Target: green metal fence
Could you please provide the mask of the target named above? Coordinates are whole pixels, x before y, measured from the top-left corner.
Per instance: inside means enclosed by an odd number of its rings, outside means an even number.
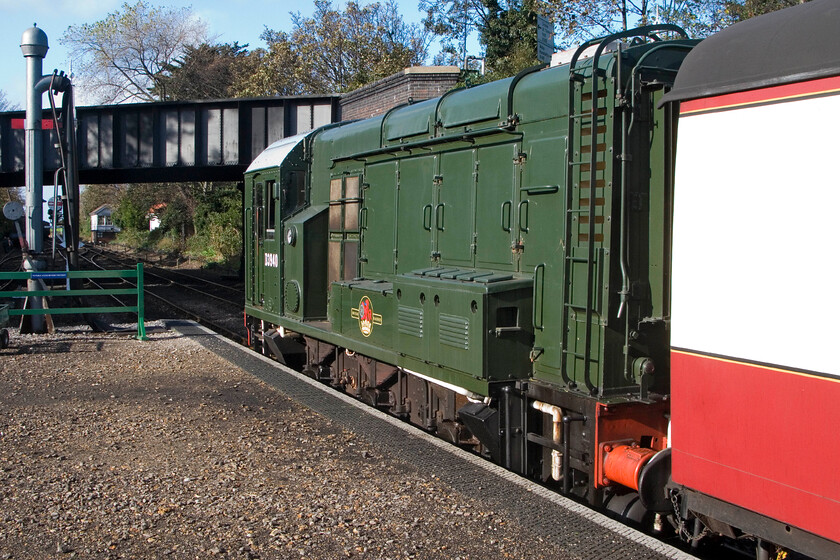
[[[130,270],[57,271],[33,272],[0,272],[0,280],[27,280],[31,279],[58,280],[119,278],[136,280],[136,287],[109,289],[102,288],[86,289],[53,289],[26,291],[0,291],[0,298],[21,297],[58,297],[81,296],[122,295],[136,295],[136,306],[79,307],[40,309],[8,309],[9,316],[33,315],[46,315],[100,313],[135,313],[137,317],[137,339],[146,340],[144,317],[143,263],[138,263],[136,269]]]

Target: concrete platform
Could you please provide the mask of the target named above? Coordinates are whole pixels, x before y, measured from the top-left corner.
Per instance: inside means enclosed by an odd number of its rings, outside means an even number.
[[[285,395],[371,442],[384,454],[390,454],[417,466],[457,492],[480,500],[497,513],[501,513],[528,530],[540,540],[562,548],[570,558],[591,559],[690,559],[694,556],[631,528],[430,435],[408,424],[387,415],[264,357],[235,344],[195,324],[186,322],[168,322],[169,327],[188,336],[206,348],[260,379]],[[535,552],[539,550],[540,542],[534,542]]]

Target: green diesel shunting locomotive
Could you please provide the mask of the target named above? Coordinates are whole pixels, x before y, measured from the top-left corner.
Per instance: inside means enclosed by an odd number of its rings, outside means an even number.
[[[556,483],[595,505],[623,511],[639,491],[652,511],[662,506],[667,466],[648,459],[667,447],[668,417],[669,286],[672,183],[676,114],[657,105],[695,41],[658,39],[657,33],[679,34],[675,27],[640,29],[581,47],[568,65],[533,69],[510,78],[396,108],[377,118],[326,127],[274,144],[253,163],[246,176],[246,319],[251,343],[318,378],[460,444],[472,445],[509,469]],[[610,451],[637,449],[638,459],[616,461]],[[638,488],[641,470],[657,473],[643,477],[651,483]]]

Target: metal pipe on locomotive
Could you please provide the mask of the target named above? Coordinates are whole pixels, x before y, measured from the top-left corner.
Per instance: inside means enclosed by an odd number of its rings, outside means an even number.
[[[625,32],[583,45],[566,65],[532,69],[510,78],[395,108],[373,119],[333,125],[275,143],[255,160],[246,174],[246,323],[251,344],[308,374],[461,445],[469,446],[509,469],[556,486],[559,491],[652,528],[666,519],[691,542],[708,533],[756,539],[759,558],[767,554],[767,541],[818,556],[838,551],[837,534],[803,523],[792,529],[784,513],[754,508],[737,496],[724,503],[711,488],[700,492],[678,479],[693,475],[672,471],[672,456],[685,464],[686,448],[671,448],[672,379],[703,392],[700,370],[674,370],[671,335],[672,291],[684,282],[672,277],[675,163],[679,104],[664,99],[696,44],[671,25]],[[771,35],[784,16],[772,15],[763,28],[734,26],[709,43]],[[806,18],[838,21],[840,16],[827,1],[805,6]],[[689,159],[682,175],[703,172]]]

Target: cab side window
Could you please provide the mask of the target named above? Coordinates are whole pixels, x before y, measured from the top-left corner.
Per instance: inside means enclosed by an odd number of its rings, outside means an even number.
[[[330,182],[328,271],[328,282],[352,279],[358,276],[359,231],[359,216],[361,204],[360,191],[360,175],[334,177]]]

